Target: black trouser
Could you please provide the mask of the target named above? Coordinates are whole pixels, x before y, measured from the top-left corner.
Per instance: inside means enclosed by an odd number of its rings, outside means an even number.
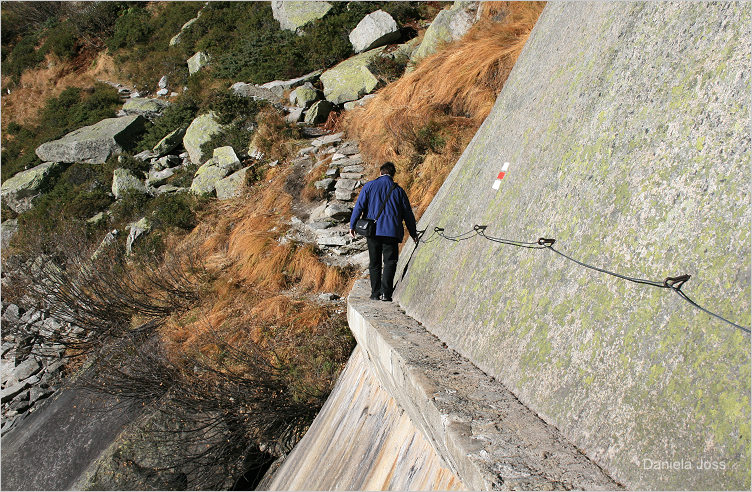
[[[382,294],[385,298],[391,298],[394,288],[393,283],[397,267],[399,250],[399,242],[397,238],[389,237],[377,236],[373,238],[367,238],[367,242],[369,254],[369,268],[371,287],[371,297],[377,297]],[[382,255],[383,257],[383,272],[382,269]]]

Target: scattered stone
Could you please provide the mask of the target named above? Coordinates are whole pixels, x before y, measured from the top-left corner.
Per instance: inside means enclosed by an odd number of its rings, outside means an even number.
[[[198,52],[191,56],[187,61],[189,72],[189,76],[195,73],[205,66],[209,64],[211,60],[208,54],[204,52]]]
[[[209,112],[201,115],[194,119],[187,129],[183,138],[183,145],[189,156],[192,163],[199,165],[203,164],[203,156],[201,150],[201,145],[210,140],[213,136],[221,131],[222,127],[217,121],[213,112]]]
[[[119,153],[139,135],[144,132],[146,119],[138,115],[119,118],[107,118],[93,125],[87,126],[74,131],[57,140],[44,143],[36,149],[37,156],[43,161],[71,163],[76,162],[95,164],[104,164],[111,155]]]
[[[338,105],[357,100],[376,89],[379,81],[369,68],[375,58],[381,55],[384,47],[374,49],[348,59],[321,74],[321,81],[324,87],[324,97],[330,102]]]
[[[424,34],[423,40],[420,45],[414,52],[411,58],[411,62],[416,62],[436,52],[445,44],[459,39],[463,37],[476,21],[479,2],[455,2],[450,9],[441,10]]]
[[[307,83],[291,92],[289,99],[291,103],[300,108],[307,109],[316,101],[322,98],[321,90],[316,89],[309,81]]]
[[[134,191],[143,194],[148,194],[148,190],[142,181],[135,176],[133,174],[130,170],[122,168],[118,168],[114,170],[112,186],[111,190],[116,199],[121,199],[127,191]]]
[[[0,249],[5,250],[9,245],[10,241],[17,233],[19,228],[17,219],[8,219],[0,224],[0,232],[1,236],[0,245]]]
[[[285,119],[289,123],[297,123],[303,120],[304,109],[297,107],[295,108],[285,108],[289,109],[288,113]]]
[[[62,168],[61,164],[54,162],[46,162],[33,168],[18,173],[5,181],[2,185],[0,193],[3,202],[16,213],[23,213],[33,208],[33,204],[40,194],[41,191]]]
[[[315,125],[326,122],[330,112],[333,108],[333,104],[326,100],[320,100],[313,104],[306,114],[304,120],[306,124]]]
[[[124,103],[122,110],[123,115],[128,116],[139,115],[152,121],[161,115],[162,111],[171,104],[167,101],[159,99],[135,98],[130,98]]]
[[[279,0],[271,1],[273,16],[280,24],[280,27],[286,30],[295,31],[309,22],[324,17],[332,7],[330,3],[323,1],[294,1],[294,2]]]
[[[324,212],[326,216],[336,220],[349,220],[353,209],[349,206],[338,202],[334,202],[328,205],[327,205]]]
[[[362,19],[349,35],[349,39],[353,46],[355,53],[360,53],[377,47],[386,45],[398,40],[401,35],[396,22],[389,14],[381,10],[377,10]]]
[[[321,189],[329,191],[333,190],[335,186],[336,182],[335,180],[330,178],[327,178],[322,180],[314,182],[314,186],[318,189]]]
[[[128,225],[125,229],[129,229],[129,233],[128,237],[126,241],[126,250],[129,255],[132,251],[132,246],[136,239],[142,235],[147,233],[151,231],[151,224],[149,220],[144,217],[139,220]]]
[[[245,186],[247,173],[251,166],[238,170],[238,171],[218,181],[215,186],[216,197],[221,200],[232,198],[240,195]]]

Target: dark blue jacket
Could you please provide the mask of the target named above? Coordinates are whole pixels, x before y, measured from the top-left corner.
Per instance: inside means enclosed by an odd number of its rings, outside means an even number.
[[[403,219],[411,236],[415,238],[417,234],[415,218],[410,205],[408,197],[402,188],[397,186],[390,195],[384,208],[376,223],[376,236],[395,237],[401,242],[404,236],[404,230],[402,226]],[[364,186],[359,195],[351,216],[350,229],[354,229],[356,221],[360,218],[369,218],[374,219],[378,213],[384,199],[392,188],[393,180],[390,175],[383,175],[378,178],[369,182]]]

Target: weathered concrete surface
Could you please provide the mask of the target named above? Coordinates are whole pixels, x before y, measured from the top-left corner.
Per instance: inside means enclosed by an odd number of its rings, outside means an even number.
[[[359,280],[348,298],[348,320],[358,343],[356,351],[323,409],[305,436],[276,474],[271,489],[344,490],[450,490],[454,489],[489,490],[618,489],[617,485],[553,428],[529,411],[504,387],[451,350],[393,304],[369,300],[370,288],[367,280]]]
[[[414,426],[408,416],[391,396],[380,387],[369,366],[365,354],[357,347],[330,397],[305,436],[290,454],[275,475],[268,490],[466,490],[458,478],[443,466],[428,442]]]
[[[750,3],[552,2],[547,5],[492,111],[420,221],[419,228],[445,227],[448,237],[488,224],[487,236],[535,242],[540,237],[556,238],[555,248],[583,262],[628,275],[662,281],[667,275],[692,274],[681,290],[701,305],[745,327],[750,327]],[[394,295],[403,307],[443,341],[509,387],[532,410],[559,429],[614,478],[632,489],[750,489],[750,337],[744,332],[697,309],[669,290],[633,283],[584,268],[550,251],[518,248],[478,238],[463,241],[431,240],[412,252],[412,242],[402,251],[399,274],[410,264]],[[505,161],[511,163],[498,191],[491,188]]]

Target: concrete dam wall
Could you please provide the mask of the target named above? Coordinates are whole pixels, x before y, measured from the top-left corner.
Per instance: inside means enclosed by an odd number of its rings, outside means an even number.
[[[420,221],[419,229],[444,228],[443,236],[468,240],[450,241],[436,234],[426,243],[404,249],[398,272],[408,269],[395,294],[402,307],[442,340],[508,386],[530,408],[556,427],[622,484],[641,489],[750,489],[750,333],[703,312],[661,285],[666,277],[692,275],[680,290],[699,305],[749,330],[750,318],[750,3],[554,2],[547,5],[491,113]],[[548,249],[532,249],[498,242],[499,238],[535,243],[540,237],[556,239],[553,248],[582,263],[631,277],[656,281],[660,287],[632,282],[587,268]],[[485,225],[485,237],[475,235],[474,225]],[[505,162],[509,163],[495,190]]]
[[[277,489],[559,489],[748,490],[750,486],[750,237],[752,218],[750,203],[750,3],[551,2],[547,5],[493,109],[418,224],[426,232],[417,248],[409,242],[401,253],[395,297],[409,321],[396,321],[353,291],[348,314],[360,347],[320,416],[274,478]],[[409,356],[422,345],[404,328],[412,322],[436,338],[439,346]],[[436,369],[428,363],[443,357],[466,361]]]

